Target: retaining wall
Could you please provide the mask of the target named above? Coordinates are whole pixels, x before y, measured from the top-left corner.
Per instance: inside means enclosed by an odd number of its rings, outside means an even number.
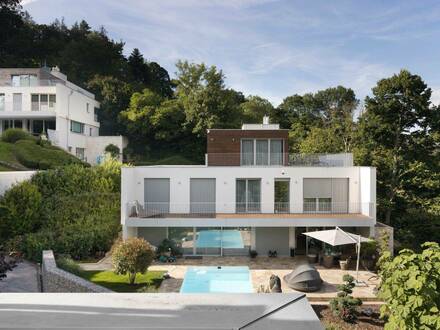
[[[108,293],[112,291],[101,286],[95,284],[75,275],[61,269],[57,267],[53,252],[50,250],[43,251],[42,262],[42,270],[41,274],[42,278],[42,292],[87,292]]]

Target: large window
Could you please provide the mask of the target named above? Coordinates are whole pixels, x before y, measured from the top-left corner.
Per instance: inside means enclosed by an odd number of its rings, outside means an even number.
[[[348,213],[348,186],[349,178],[305,178],[303,181],[303,211],[307,213]]]
[[[86,126],[82,123],[74,121],[71,121],[71,131],[75,133],[84,134],[84,126]]]
[[[279,139],[241,139],[241,166],[251,166],[255,165],[259,166],[274,165],[283,165],[283,140]]]
[[[5,109],[5,94],[1,93],[0,94],[0,111],[4,111]]]
[[[290,199],[289,196],[290,187],[289,186],[290,184],[289,179],[275,179],[274,190],[274,209],[275,213],[287,213],[290,211],[289,202]]]
[[[236,213],[257,213],[261,212],[261,179],[236,179]]]
[[[32,94],[31,97],[31,110],[34,111],[41,111],[54,110],[56,105],[56,95],[54,94]]]
[[[38,80],[36,75],[28,74],[23,74],[21,75],[13,75],[11,76],[12,86],[15,87],[22,87],[37,86],[38,84]]]
[[[196,214],[211,214],[215,213],[216,207],[215,203],[216,201],[216,196],[215,192],[216,186],[216,179],[206,178],[190,178],[190,212]]]

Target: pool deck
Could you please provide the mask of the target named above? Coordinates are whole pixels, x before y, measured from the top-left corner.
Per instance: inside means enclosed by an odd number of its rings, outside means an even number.
[[[179,259],[174,263],[169,264],[157,262],[150,266],[148,270],[164,270],[169,272],[171,278],[163,281],[159,289],[161,293],[179,292],[181,286],[188,266],[248,266],[250,270],[252,278],[252,284],[256,293],[261,285],[268,286],[270,276],[273,274],[279,276],[282,282],[282,289],[284,293],[298,292],[289,288],[284,281],[283,277],[294,269],[295,265],[304,261],[304,257],[279,257],[275,258],[263,257],[258,256],[255,260],[248,257],[204,257],[201,259]],[[321,276],[324,282],[320,291],[310,293],[306,293],[307,297],[311,302],[316,301],[324,302],[336,296],[337,292],[336,286],[342,283],[342,276],[347,273],[355,277],[356,273],[355,270],[343,271],[338,268],[333,268],[329,269],[317,264],[315,265]],[[358,286],[353,289],[353,296],[358,297],[366,301],[378,301],[375,294],[374,289],[380,283],[375,274],[369,271],[361,270],[358,278],[366,284]],[[112,269],[109,258],[105,258],[100,262],[93,264],[82,264],[81,268],[90,270],[107,269]]]

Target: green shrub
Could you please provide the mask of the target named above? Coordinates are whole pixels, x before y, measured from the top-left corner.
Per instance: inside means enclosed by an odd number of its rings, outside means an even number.
[[[45,229],[34,233],[30,233],[24,236],[21,249],[23,254],[25,255],[27,259],[37,262],[42,262],[42,252],[45,250],[57,250],[53,247],[55,246],[54,241],[54,234],[49,230]]]
[[[440,305],[440,247],[438,243],[430,242],[422,244],[422,253],[415,253],[411,250],[407,249],[401,250],[397,256],[392,258],[389,252],[385,252],[383,256],[379,259],[381,283],[379,293],[379,298],[383,299],[385,303],[381,308],[381,316],[389,318],[384,329],[440,329],[440,313],[439,309]]]
[[[362,301],[357,298],[353,298],[351,295],[355,286],[354,278],[346,273],[343,277],[344,284],[336,286],[339,291],[336,298],[333,298],[330,302],[330,308],[335,316],[337,316],[343,320],[347,322],[354,322],[357,318],[357,307],[361,305]]]
[[[38,230],[42,224],[41,212],[42,196],[37,186],[28,181],[25,181],[13,186],[5,192],[4,196],[0,200],[1,215],[0,222],[0,239],[8,239],[18,235],[24,234]]]
[[[119,157],[120,151],[119,147],[113,144],[110,144],[106,146],[104,150],[108,153],[114,158],[115,158]]]
[[[82,274],[82,270],[78,263],[76,263],[73,259],[68,256],[61,256],[55,260],[58,267],[66,271],[79,276]]]
[[[38,145],[35,141],[27,140],[20,140],[15,143],[14,148],[14,152],[15,156],[20,163],[28,168],[37,169],[49,169],[72,164],[82,164],[82,162],[77,158],[71,155],[59,148],[49,148]]]
[[[159,256],[160,255],[164,253],[170,252],[172,256],[177,256],[181,255],[181,251],[180,250],[177,246],[173,240],[168,239],[164,239],[158,247],[156,252]]]
[[[130,238],[125,241],[120,242],[113,250],[112,261],[116,274],[123,275],[128,274],[129,278],[129,282],[132,286],[135,283],[136,273],[145,273],[153,261],[154,253],[152,246],[148,242],[141,238]]]
[[[20,140],[30,140],[34,138],[27,132],[21,129],[17,128],[10,128],[3,132],[1,137],[4,142],[10,143],[14,143]]]

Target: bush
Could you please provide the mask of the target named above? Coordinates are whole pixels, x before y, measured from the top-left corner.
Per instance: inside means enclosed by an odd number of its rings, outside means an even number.
[[[34,138],[27,132],[21,129],[15,128],[10,128],[3,132],[1,137],[4,142],[10,143],[14,143],[20,140],[29,140]]]
[[[179,256],[181,255],[181,251],[180,250],[177,246],[173,240],[168,239],[164,239],[158,247],[156,252],[159,255],[169,252],[173,256]]]
[[[18,235],[20,235],[38,230],[42,224],[41,210],[42,196],[37,186],[28,181],[23,182],[15,185],[5,192],[4,196],[0,200],[1,215],[0,222],[0,239],[8,239]]]
[[[123,275],[128,274],[129,278],[129,282],[131,285],[135,283],[136,273],[145,273],[153,260],[154,254],[153,248],[148,242],[141,238],[130,238],[120,243],[113,250],[112,261],[116,274]]]
[[[10,189],[0,201],[0,239],[7,239],[14,245],[14,249],[22,253],[30,260],[40,261],[42,250],[51,249],[57,254],[68,254],[74,259],[81,259],[93,257],[102,257],[111,247],[120,230],[120,167],[115,161],[101,166],[89,168],[78,165],[72,165],[35,174],[29,182],[23,182]],[[21,239],[17,240],[17,235],[21,235]]]
[[[385,304],[381,306],[381,317],[388,316],[388,321],[385,326],[385,329],[440,329],[440,319],[439,315],[440,297],[440,247],[438,243],[430,242],[422,244],[422,253],[415,253],[411,250],[407,249],[402,250],[395,258],[391,258],[390,252],[385,252],[383,256],[379,259],[381,283],[379,293],[379,297],[384,300]]]
[[[58,258],[57,257],[56,263],[58,267],[66,271],[79,276],[81,275],[82,271],[81,267],[74,260],[68,256],[62,256]]]
[[[36,169],[42,169],[42,170],[54,168],[71,164],[84,164],[79,159],[71,155],[59,148],[47,147],[43,147],[39,145],[34,141],[30,140],[20,140],[14,144],[14,153],[18,161],[23,165],[29,168]]]
[[[339,317],[343,320],[347,322],[354,322],[357,318],[357,307],[361,305],[362,301],[358,298],[354,298],[351,296],[353,288],[355,287],[354,278],[346,273],[343,277],[344,284],[336,286],[339,291],[336,298],[333,298],[330,302],[330,308],[335,316]]]
[[[108,153],[114,158],[118,158],[120,153],[120,151],[119,147],[113,144],[110,144],[105,147],[104,151]]]

